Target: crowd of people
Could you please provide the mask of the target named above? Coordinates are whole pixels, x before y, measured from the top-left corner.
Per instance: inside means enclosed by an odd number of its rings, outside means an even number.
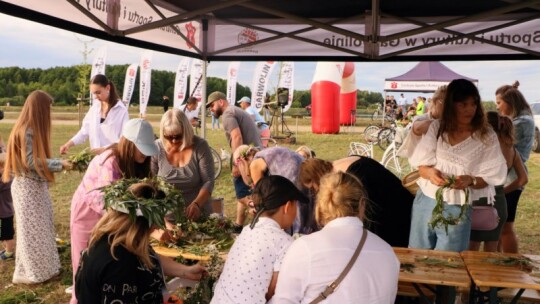
[[[526,165],[532,146],[534,127],[531,110],[516,83],[496,90],[497,112],[484,112],[477,87],[468,80],[458,79],[437,90],[429,102],[420,97],[410,106],[402,93],[397,102],[388,97],[388,105],[398,115],[414,123],[399,152],[419,171],[418,190],[414,196],[402,184],[401,180],[375,160],[359,155],[330,161],[318,158],[312,149],[304,145],[294,151],[284,147],[265,147],[264,139],[269,137],[268,125],[252,107],[248,96],[238,100],[238,107],[230,103],[222,92],[211,92],[205,105],[216,120],[220,119],[232,154],[232,184],[237,200],[234,232],[238,235],[229,253],[222,273],[215,287],[212,303],[317,303],[325,299],[330,303],[395,303],[400,265],[391,246],[453,251],[480,250],[482,242],[484,251],[518,252],[518,243],[513,224],[519,199],[528,178]],[[114,85],[102,74],[91,79],[90,89],[96,100],[85,117],[80,131],[60,148],[60,154],[88,140],[95,155],[71,201],[71,253],[74,286],[70,303],[126,302],[161,303],[165,300],[165,275],[200,280],[206,269],[200,265],[187,266],[155,253],[149,245],[150,237],[166,242],[174,238],[169,232],[175,221],[172,210],[156,209],[166,225],[156,226],[138,209],[134,219],[120,203],[105,209],[104,194],[98,189],[123,178],[160,177],[182,192],[185,203],[184,216],[194,221],[210,214],[214,180],[213,160],[208,142],[194,133],[195,121],[190,112],[196,110],[198,100],[188,100],[185,110],[165,106],[157,139],[149,122],[141,118],[128,120],[127,110],[118,97]],[[60,262],[55,242],[52,206],[47,184],[54,181],[54,173],[73,166],[69,161],[51,158],[51,96],[42,91],[34,91],[28,96],[5,146],[0,136],[0,165],[2,176],[0,187],[0,239],[4,248],[0,253],[1,260],[15,259],[14,283],[34,284],[44,282],[60,273]],[[489,230],[472,230],[472,205],[494,205],[499,218],[496,228]],[[138,201],[157,197],[158,188],[143,182],[128,188]],[[438,205],[450,225],[432,225],[433,212]]]

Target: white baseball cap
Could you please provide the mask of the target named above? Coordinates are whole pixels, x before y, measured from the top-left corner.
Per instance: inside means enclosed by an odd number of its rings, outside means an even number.
[[[130,141],[133,142],[139,151],[146,156],[151,156],[156,155],[158,152],[157,146],[154,144],[155,138],[153,130],[151,124],[145,120],[140,118],[138,118],[129,120],[123,127],[122,136],[123,136]]]

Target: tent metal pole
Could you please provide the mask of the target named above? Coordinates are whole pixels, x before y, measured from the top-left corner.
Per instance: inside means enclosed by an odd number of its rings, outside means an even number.
[[[201,87],[201,103],[202,101],[201,108],[202,106],[201,119],[202,122],[201,127],[201,137],[206,140],[206,113],[207,83],[207,53],[208,31],[208,19],[203,17],[202,21],[202,25],[203,29],[202,34],[202,78],[204,79],[204,83]]]

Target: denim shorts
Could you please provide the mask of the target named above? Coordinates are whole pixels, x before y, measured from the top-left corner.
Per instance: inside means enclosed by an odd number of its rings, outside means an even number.
[[[245,184],[241,176],[237,177],[233,177],[233,182],[237,199],[241,199],[250,195],[251,195],[251,190],[249,186]]]
[[[432,218],[432,211],[436,204],[435,199],[428,197],[419,189],[413,203],[411,227],[409,241],[409,248],[431,249],[449,251],[460,252],[468,249],[471,229],[471,208],[467,208],[467,210],[458,224],[448,226],[448,233],[442,225],[432,228],[429,224]],[[461,205],[449,205],[444,202],[444,209],[443,214],[446,216],[450,215],[457,217],[461,210]]]

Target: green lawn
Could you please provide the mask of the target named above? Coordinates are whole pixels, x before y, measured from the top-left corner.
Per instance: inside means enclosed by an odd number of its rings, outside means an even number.
[[[60,277],[47,283],[34,286],[16,285],[11,285],[11,277],[14,265],[14,261],[0,262],[0,304],[5,303],[66,303],[70,297],[64,293],[64,289],[71,284],[71,275],[69,250],[65,250],[61,256],[63,271]],[[539,210],[537,204],[540,193],[540,154],[532,154],[528,164],[530,173],[528,186],[521,199],[516,220],[516,226],[520,239],[520,250],[524,253],[540,254],[539,238],[540,232]],[[51,185],[50,192],[53,202],[56,231],[59,237],[69,240],[69,219],[71,198],[82,177],[78,172],[56,174],[56,183]],[[292,149],[302,145],[308,145],[316,151],[318,157],[325,159],[333,160],[347,155],[349,142],[354,141],[359,141],[362,136],[358,133],[361,128],[356,128],[356,133],[342,133],[338,135],[319,135],[303,132],[298,133],[296,145],[286,145]],[[234,218],[235,208],[234,190],[231,181],[230,168],[224,163],[224,169],[216,184],[213,197],[225,197],[225,214]],[[52,136],[52,144],[53,154],[58,156],[59,147],[78,131],[78,126],[53,125]],[[219,130],[208,130],[207,138],[211,146],[218,150],[222,147],[228,148],[223,131]],[[6,141],[12,126],[11,124],[0,123],[0,132]],[[83,146],[78,146],[69,151],[74,154],[84,148]],[[382,151],[376,146],[376,158],[381,159]],[[295,122],[291,117],[287,122],[292,130]],[[159,115],[149,118],[153,121],[159,121]]]

